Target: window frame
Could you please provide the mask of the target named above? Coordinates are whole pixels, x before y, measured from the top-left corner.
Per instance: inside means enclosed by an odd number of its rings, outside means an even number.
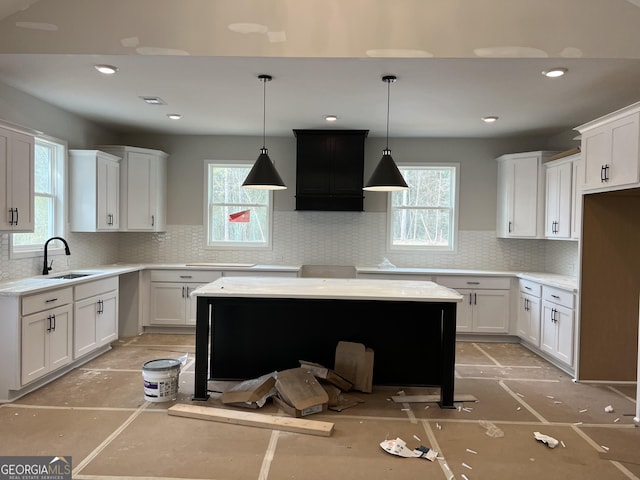
[[[397,163],[398,169],[409,168],[421,169],[436,168],[442,168],[453,169],[453,173],[455,177],[452,187],[455,189],[452,196],[453,205],[451,208],[453,212],[451,230],[452,238],[447,246],[396,245],[393,242],[393,194],[397,192],[390,192],[387,196],[387,219],[386,248],[387,252],[423,252],[433,254],[449,254],[457,252],[458,244],[459,229],[458,225],[460,205],[459,206],[460,180],[460,163],[456,162],[415,162],[411,163]]]
[[[267,221],[268,231],[266,241],[261,243],[251,242],[210,242],[209,235],[210,230],[209,217],[209,169],[211,165],[224,167],[239,168],[241,167],[250,169],[253,165],[255,161],[247,160],[204,160],[204,181],[203,204],[203,224],[205,231],[203,237],[205,251],[206,250],[272,250],[273,242],[273,214],[274,210],[273,201],[273,192],[268,190]]]
[[[38,142],[51,145],[55,152],[54,164],[52,173],[52,180],[54,192],[52,196],[54,201],[53,207],[54,211],[53,216],[54,220],[52,236],[65,236],[67,205],[66,199],[67,185],[66,179],[67,165],[68,145],[66,141],[61,139],[42,134],[34,135],[34,156],[35,154],[35,146]],[[9,252],[11,260],[30,258],[36,258],[43,255],[44,243],[40,244],[33,244],[21,246],[15,244],[14,240],[14,236],[20,233],[11,233],[9,241]],[[55,241],[50,244],[48,250],[49,257],[65,254],[64,247],[61,242]],[[34,203],[37,195],[35,191],[35,169],[34,172]]]

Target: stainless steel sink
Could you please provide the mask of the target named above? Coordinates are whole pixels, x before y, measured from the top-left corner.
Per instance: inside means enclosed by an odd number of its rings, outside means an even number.
[[[83,277],[91,275],[92,274],[86,273],[69,273],[64,275],[56,276],[55,276],[51,278],[58,279],[74,279]]]

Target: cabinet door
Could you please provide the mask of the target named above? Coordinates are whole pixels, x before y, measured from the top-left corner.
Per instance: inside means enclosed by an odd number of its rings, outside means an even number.
[[[558,339],[557,328],[555,317],[556,305],[547,301],[543,301],[542,315],[541,318],[541,341],[540,346],[541,350],[556,357],[557,353],[557,337]]]
[[[127,228],[133,230],[151,230],[152,226],[151,209],[150,199],[153,186],[153,180],[151,174],[151,167],[152,155],[146,153],[128,152],[127,173]]]
[[[48,335],[50,327],[49,313],[44,312],[34,314],[22,317],[21,366],[21,382],[24,385],[48,373],[49,369],[49,348]]]
[[[512,216],[511,220],[512,224],[510,235],[512,237],[534,237],[538,235],[537,228],[537,224],[538,214],[537,210],[538,198],[538,156],[533,156],[530,158],[522,158],[514,163],[512,208]]]
[[[520,293],[518,312],[518,335],[524,340],[536,347],[540,346],[540,307],[541,302],[540,298],[524,293]]]
[[[34,140],[31,136],[6,130],[0,128],[0,187],[2,191],[0,195],[0,230],[15,232],[34,232]]]
[[[500,238],[507,238],[510,234],[512,223],[512,209],[511,207],[513,195],[513,180],[514,170],[513,161],[505,160],[498,161],[497,186],[497,212],[496,235]]]
[[[157,282],[151,282],[151,302],[150,323],[158,325],[184,325],[186,320],[186,303],[185,299],[186,291],[185,283]]]
[[[473,303],[474,307],[473,318],[473,331],[481,333],[504,333],[508,331],[509,306],[509,292],[501,290],[475,290],[473,293]]]
[[[118,291],[113,291],[100,296],[100,304],[98,308],[96,320],[96,342],[98,346],[105,345],[114,341],[118,338]]]
[[[190,293],[201,286],[206,285],[204,284],[189,283],[185,285],[186,293],[186,325],[196,325],[197,309],[197,297],[189,297]]]
[[[573,171],[572,164],[568,162],[562,164],[547,168],[546,177],[546,197],[545,228],[545,236],[552,238],[569,238],[571,230],[571,226],[572,176]]]
[[[582,215],[582,186],[581,182],[584,177],[584,163],[582,159],[578,158],[572,162],[573,173],[572,176],[572,190],[571,213],[571,238],[575,239],[579,239],[581,235]]]
[[[556,357],[568,365],[573,366],[574,325],[574,311],[562,306],[556,306],[557,344]]]
[[[99,157],[97,161],[97,229],[102,230],[115,230],[119,229],[119,219],[120,215],[119,208],[119,199],[120,191],[119,187],[120,177],[120,167],[118,163]]]
[[[73,357],[73,349],[72,345],[73,337],[73,317],[71,311],[71,305],[67,305],[62,311],[53,311],[54,317],[53,319],[54,327],[49,336],[49,352],[50,370],[52,371],[71,362]]]
[[[473,290],[461,289],[457,289],[455,290],[463,296],[463,301],[457,304],[456,321],[456,332],[472,332],[473,299]]]
[[[96,297],[91,297],[74,303],[74,358],[78,358],[92,351],[97,348],[96,341],[96,320],[98,305]]]
[[[584,161],[584,181],[583,185],[585,189],[599,188],[604,187],[602,167],[609,163],[611,154],[611,137],[609,129],[605,126],[596,128],[588,132],[582,134],[581,148]]]
[[[330,137],[326,135],[302,135],[298,132],[297,137],[297,172],[296,189],[298,195],[315,195],[326,194],[330,188],[329,166],[331,161],[328,157],[328,152],[331,152],[332,145],[332,141]]]

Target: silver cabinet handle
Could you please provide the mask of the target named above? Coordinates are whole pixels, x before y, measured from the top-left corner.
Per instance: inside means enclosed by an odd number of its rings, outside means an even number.
[[[467,281],[466,283],[469,285],[478,285],[481,283],[478,281]]]

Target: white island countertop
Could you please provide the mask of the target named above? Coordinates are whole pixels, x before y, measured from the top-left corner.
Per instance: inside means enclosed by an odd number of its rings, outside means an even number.
[[[275,298],[335,299],[350,300],[411,301],[428,302],[460,302],[464,298],[454,290],[450,289],[429,281],[392,280],[351,279],[284,277],[223,277],[215,281],[194,290],[190,295],[209,297]]]

